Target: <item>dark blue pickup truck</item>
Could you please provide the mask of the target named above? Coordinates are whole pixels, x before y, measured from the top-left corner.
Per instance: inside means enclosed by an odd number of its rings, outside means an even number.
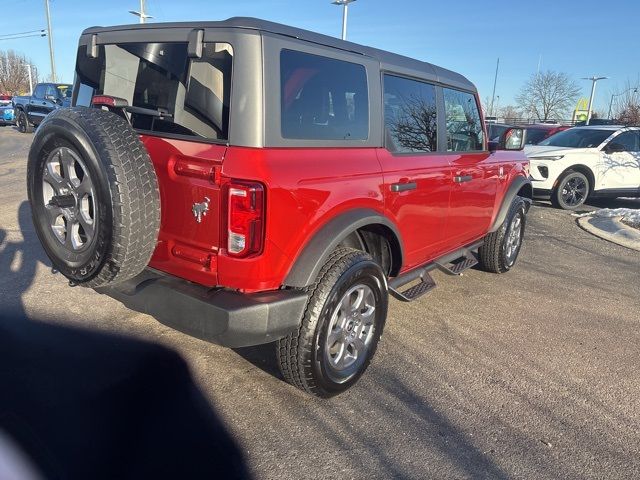
[[[46,83],[40,83],[36,85],[32,96],[17,96],[13,98],[13,103],[15,112],[15,116],[19,131],[25,133],[32,131],[32,127],[36,127],[40,124],[47,114],[59,108],[70,106],[71,94],[72,89],[70,84]]]

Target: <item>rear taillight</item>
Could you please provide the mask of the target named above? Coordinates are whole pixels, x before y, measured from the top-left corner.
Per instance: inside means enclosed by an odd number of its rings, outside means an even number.
[[[262,185],[251,183],[232,183],[228,187],[228,214],[227,251],[229,255],[237,257],[245,257],[261,252],[263,244],[264,216],[264,189]]]

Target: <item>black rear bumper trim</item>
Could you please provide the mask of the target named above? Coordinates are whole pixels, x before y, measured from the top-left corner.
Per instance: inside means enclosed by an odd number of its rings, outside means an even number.
[[[130,309],[151,315],[163,324],[194,337],[228,347],[234,348],[269,343],[284,337],[299,326],[308,297],[306,293],[296,290],[281,290],[247,294],[221,289],[213,289],[192,283],[148,269],[133,279],[118,285],[96,289],[100,293],[105,294],[121,302]]]

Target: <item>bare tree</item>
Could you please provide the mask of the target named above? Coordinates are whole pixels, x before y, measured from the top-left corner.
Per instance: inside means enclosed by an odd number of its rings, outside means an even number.
[[[545,121],[555,118],[561,118],[566,116],[575,102],[580,92],[580,88],[575,81],[570,78],[567,74],[560,72],[555,72],[549,71],[533,74],[520,91],[516,99],[521,109],[525,112],[541,121]]]
[[[614,114],[613,117],[620,121],[621,123],[633,125],[640,125],[640,80],[637,85],[632,85],[628,79],[620,94],[614,94],[613,110]]]
[[[405,102],[395,116],[387,116],[386,121],[389,126],[389,130],[394,140],[402,150],[409,151],[434,151],[437,149],[436,140],[436,132],[437,126],[435,105],[431,105],[422,98],[411,95]]]
[[[509,123],[509,120],[516,120],[521,118],[522,114],[521,110],[517,107],[513,105],[505,105],[507,106],[501,107],[499,116],[504,119],[506,123]]]
[[[29,81],[27,65],[33,63],[25,56],[19,54],[12,50],[0,51],[0,92],[12,94],[24,93],[29,91]],[[34,87],[38,80],[38,73],[36,67],[32,66],[32,80]]]

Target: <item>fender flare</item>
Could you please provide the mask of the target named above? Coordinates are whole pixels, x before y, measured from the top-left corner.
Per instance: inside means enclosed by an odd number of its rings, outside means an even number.
[[[290,287],[303,288],[313,283],[325,262],[341,241],[359,228],[369,225],[382,225],[390,229],[395,236],[399,246],[400,254],[400,265],[404,256],[403,247],[400,234],[397,227],[387,218],[372,209],[355,209],[346,212],[331,220],[321,227],[306,244],[292,266],[283,283]]]
[[[532,185],[530,180],[523,176],[518,175],[513,180],[509,186],[504,196],[499,210],[488,233],[491,233],[497,231],[503,223],[506,217],[512,202],[522,188],[528,186],[530,195],[532,195]],[[524,199],[528,204],[529,207],[532,202],[532,198],[524,197]]]

